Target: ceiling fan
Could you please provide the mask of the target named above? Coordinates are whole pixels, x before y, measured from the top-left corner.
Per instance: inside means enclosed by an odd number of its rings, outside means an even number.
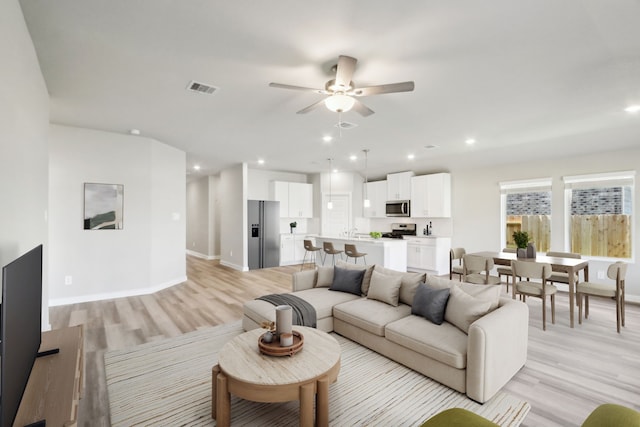
[[[356,98],[367,96],[389,93],[414,91],[414,81],[411,81],[356,88],[352,79],[357,61],[358,60],[352,57],[341,55],[335,68],[336,73],[335,78],[326,82],[324,89],[317,89],[292,85],[277,83],[269,83],[270,87],[316,92],[320,94],[327,95],[327,97],[301,110],[297,111],[297,114],[304,114],[315,109],[323,104],[330,110],[339,113],[351,110],[352,108],[361,115],[367,117],[375,112],[363,104]]]

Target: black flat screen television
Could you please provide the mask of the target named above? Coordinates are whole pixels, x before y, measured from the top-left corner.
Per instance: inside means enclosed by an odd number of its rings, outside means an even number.
[[[2,301],[0,307],[1,314],[0,337],[1,353],[0,358],[0,427],[12,427],[16,415],[41,343],[42,301],[42,263],[43,247],[40,245],[2,268]]]

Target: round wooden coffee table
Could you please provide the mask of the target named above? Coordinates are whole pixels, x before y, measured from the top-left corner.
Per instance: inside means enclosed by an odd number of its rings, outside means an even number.
[[[316,404],[315,425],[328,426],[328,385],[336,381],[340,368],[340,345],[333,337],[326,333],[313,328],[295,326],[294,330],[299,331],[304,337],[304,344],[302,350],[292,356],[273,357],[261,354],[258,348],[258,339],[266,330],[257,329],[241,334],[225,344],[219,353],[218,364],[212,368],[212,418],[216,419],[217,426],[228,426],[230,422],[230,394],[255,402],[282,402],[300,400],[300,426],[314,426],[314,400]]]

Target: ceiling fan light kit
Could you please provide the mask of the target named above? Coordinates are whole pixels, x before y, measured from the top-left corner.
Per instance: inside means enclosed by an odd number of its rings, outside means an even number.
[[[334,112],[345,112],[349,111],[353,107],[355,103],[355,99],[353,97],[338,93],[337,93],[330,96],[325,99],[325,106],[330,110]]]

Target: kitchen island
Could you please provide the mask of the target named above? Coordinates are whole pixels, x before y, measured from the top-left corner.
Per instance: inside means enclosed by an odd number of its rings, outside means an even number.
[[[354,244],[359,252],[366,252],[366,261],[368,265],[378,264],[384,267],[403,272],[407,270],[407,241],[402,239],[384,238],[374,239],[369,237],[351,238],[347,237],[323,236],[313,236],[316,241],[316,246],[322,247],[325,241],[332,242],[335,249],[344,250],[344,244]],[[326,265],[331,265],[331,257],[325,258]],[[352,262],[355,260],[351,259],[348,261]],[[358,260],[361,265],[362,261]],[[344,260],[345,255],[342,254]]]

